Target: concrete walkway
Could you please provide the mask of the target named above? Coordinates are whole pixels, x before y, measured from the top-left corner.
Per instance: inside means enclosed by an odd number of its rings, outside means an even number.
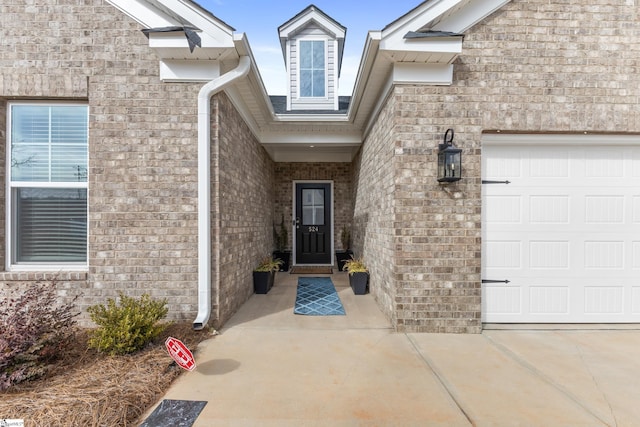
[[[377,307],[371,295],[355,296],[349,288],[346,273],[330,274],[346,310],[346,316],[298,316],[293,314],[297,276],[279,272],[275,287],[266,295],[254,295],[216,336],[200,345],[196,351],[197,369],[180,377],[163,398],[208,401],[194,426],[614,426],[640,426],[640,330],[564,330],[542,331],[520,330],[490,330],[480,335],[408,334],[395,333]]]

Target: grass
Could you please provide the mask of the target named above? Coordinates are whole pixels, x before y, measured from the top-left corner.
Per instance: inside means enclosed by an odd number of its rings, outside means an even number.
[[[199,342],[211,338],[212,334],[207,331],[194,331],[190,324],[171,324],[159,338],[142,351],[126,356],[108,356],[89,349],[87,345],[88,336],[87,331],[78,331],[75,339],[55,364],[51,365],[47,375],[36,380],[22,383],[7,391],[0,393],[0,419],[23,419],[26,427],[53,426],[135,426],[143,421],[142,417],[164,394],[174,379],[184,371],[173,362],[163,344],[168,336],[178,337],[193,353]]]

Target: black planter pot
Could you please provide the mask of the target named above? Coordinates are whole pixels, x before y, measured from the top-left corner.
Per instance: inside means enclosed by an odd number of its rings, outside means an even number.
[[[279,259],[283,261],[283,262],[280,267],[280,271],[286,272],[289,271],[290,266],[291,252],[289,251],[274,251],[273,254],[273,259]]]
[[[369,276],[368,272],[357,272],[349,275],[349,279],[350,285],[355,295],[362,295],[366,294]]]
[[[273,285],[274,282],[275,272],[254,271],[253,274],[254,292],[257,294],[267,294]]]
[[[353,254],[353,252],[349,250],[345,251],[337,251],[335,252],[338,268],[339,271],[343,271],[344,266],[346,261],[350,259]]]

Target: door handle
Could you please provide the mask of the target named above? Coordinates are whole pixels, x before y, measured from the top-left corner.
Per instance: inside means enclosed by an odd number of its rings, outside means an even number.
[[[300,218],[298,217],[296,217],[295,222],[296,229],[300,228],[299,227],[300,222]]]

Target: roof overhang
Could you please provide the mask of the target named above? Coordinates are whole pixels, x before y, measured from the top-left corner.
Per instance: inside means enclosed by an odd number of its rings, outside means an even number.
[[[139,23],[149,42],[149,46],[158,56],[160,63],[160,76],[163,81],[208,81],[220,75],[221,63],[228,60],[237,60],[234,37],[234,29],[191,1],[173,0],[106,0],[111,4]]]
[[[367,36],[348,112],[344,114],[276,114],[257,68],[247,38],[193,2],[186,0],[106,0],[147,28],[179,27],[174,31],[149,31],[149,46],[157,53],[160,60],[161,78],[167,81],[210,81],[236,66],[241,55],[251,58],[251,69],[247,77],[224,89],[254,135],[264,146],[276,162],[308,162],[313,161],[350,162],[367,136],[393,86],[399,84],[445,85],[452,84],[454,60],[462,53],[464,32],[511,0],[427,0],[380,31],[372,31]],[[279,28],[280,37],[286,37],[312,20],[343,39],[346,29],[311,5]],[[178,28],[187,28],[198,36],[201,46],[192,47],[185,31]]]
[[[511,0],[427,0],[380,31],[369,32],[356,80],[350,114],[354,123],[363,130],[363,138],[367,135],[385,99],[395,84],[450,85],[453,81],[453,64],[463,50],[464,32]]]

